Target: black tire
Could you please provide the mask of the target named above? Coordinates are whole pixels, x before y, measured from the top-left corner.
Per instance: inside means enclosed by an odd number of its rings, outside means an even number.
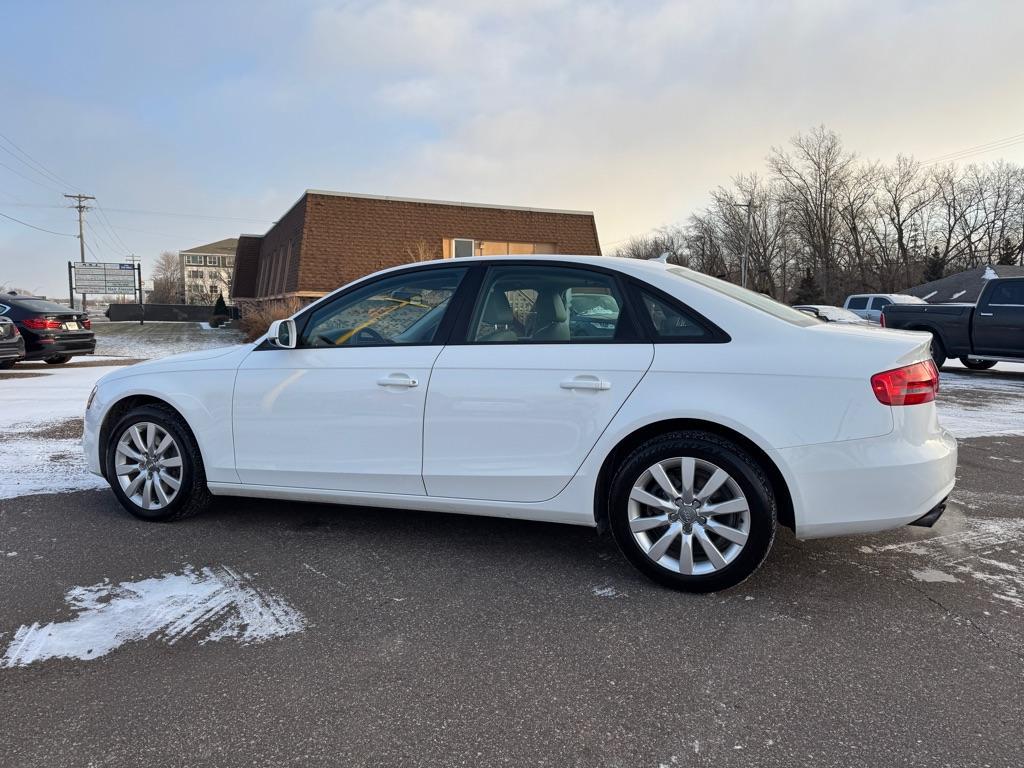
[[[204,511],[211,505],[213,497],[208,488],[201,453],[193,435],[183,418],[170,407],[155,404],[140,406],[132,409],[116,423],[110,431],[104,458],[106,477],[116,497],[123,507],[135,517],[152,522],[168,522],[192,516]],[[175,439],[182,461],[180,487],[176,495],[167,506],[157,510],[144,509],[131,500],[120,486],[116,475],[115,454],[118,441],[131,426],[141,422],[151,422],[158,425]]]
[[[947,356],[944,345],[939,335],[932,333],[931,350],[931,355],[937,369],[941,369],[947,360]]]
[[[969,369],[974,370],[988,370],[995,366],[997,361],[973,359],[968,357],[960,357],[959,359],[962,364]]]
[[[66,363],[71,360],[71,356],[65,355],[56,355],[44,359],[44,363],[52,365],[61,365]]]
[[[16,364],[18,360],[5,360],[0,362],[0,370],[8,370],[13,368]]]
[[[776,504],[772,486],[762,466],[746,451],[732,441],[711,433],[693,430],[673,432],[649,440],[639,446],[621,462],[612,481],[609,502],[609,521],[612,534],[622,552],[631,563],[651,579],[663,585],[682,591],[700,593],[726,589],[741,583],[758,569],[772,546],[776,528]],[[637,541],[630,529],[629,512],[629,497],[634,485],[647,469],[661,461],[677,457],[690,457],[708,462],[726,471],[735,482],[746,498],[749,517],[749,530],[747,540],[735,558],[722,568],[703,575],[685,575],[665,567],[651,559]]]

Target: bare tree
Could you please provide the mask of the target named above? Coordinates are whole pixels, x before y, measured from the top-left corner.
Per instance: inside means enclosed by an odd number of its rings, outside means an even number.
[[[184,284],[179,255],[170,251],[164,251],[159,257],[153,269],[153,279],[154,287],[148,298],[151,303],[162,303],[166,304],[183,303]]]

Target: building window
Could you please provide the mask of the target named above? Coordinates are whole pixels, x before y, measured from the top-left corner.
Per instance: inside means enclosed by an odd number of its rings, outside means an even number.
[[[457,238],[453,240],[453,248],[452,253],[454,258],[460,258],[471,257],[475,255],[475,242],[471,239],[465,239]]]
[[[206,256],[206,266],[221,266],[223,257],[213,256]]]
[[[188,253],[185,257],[185,261],[186,265],[204,265],[204,259],[202,255],[188,255]]]

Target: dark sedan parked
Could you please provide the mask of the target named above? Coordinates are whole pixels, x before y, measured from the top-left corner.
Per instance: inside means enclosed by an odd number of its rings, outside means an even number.
[[[24,360],[42,360],[49,364],[62,364],[68,362],[72,356],[91,354],[95,351],[95,339],[88,316],[83,312],[37,297],[15,294],[2,294],[0,298],[0,315],[8,318],[16,324],[24,338]]]
[[[26,354],[24,340],[14,322],[5,317],[0,316],[0,369],[6,369],[11,367]]]

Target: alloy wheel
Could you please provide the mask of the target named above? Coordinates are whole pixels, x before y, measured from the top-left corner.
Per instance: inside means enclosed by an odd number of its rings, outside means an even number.
[[[115,448],[114,465],[118,482],[125,496],[143,510],[162,510],[173,502],[181,487],[183,467],[181,450],[173,437],[165,428],[152,422],[139,422],[127,427],[120,437]]]
[[[665,569],[685,575],[703,575],[716,572],[733,562],[743,549],[749,536],[751,520],[748,502],[736,480],[724,469],[708,461],[692,457],[677,457],[660,461],[643,472],[631,488],[628,506],[628,522],[633,538],[649,559]]]

